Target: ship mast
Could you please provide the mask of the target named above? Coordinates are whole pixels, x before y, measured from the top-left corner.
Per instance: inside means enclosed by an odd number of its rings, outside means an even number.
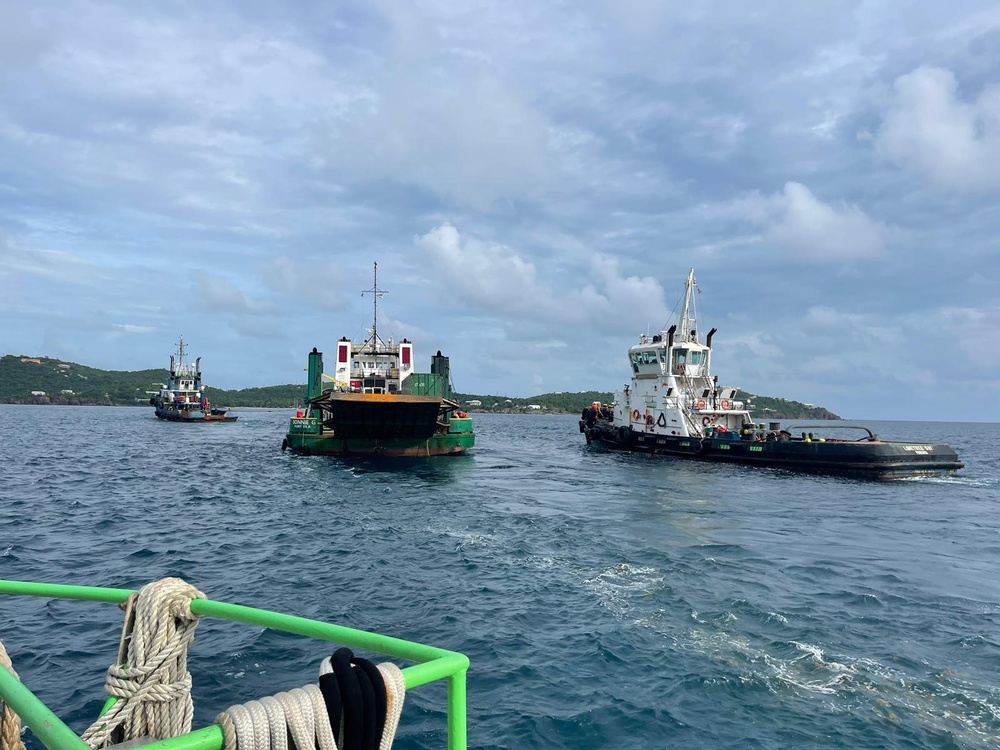
[[[692,308],[693,294],[696,284],[694,273],[694,268],[691,269],[685,285],[685,293],[683,311],[680,322],[680,327],[681,341],[698,343],[696,335],[692,335],[692,331],[696,323],[696,314]]]
[[[180,336],[179,341],[177,342],[178,350],[177,355],[178,359],[177,362],[177,367],[178,371],[183,368],[185,352],[185,345],[183,340],[183,336]]]
[[[372,346],[372,353],[377,353],[379,344],[381,343],[377,335],[377,301],[388,291],[379,289],[377,285],[377,262],[374,262],[374,281],[372,289],[363,291],[362,295],[370,293],[373,295],[373,318],[372,335],[369,340]]]

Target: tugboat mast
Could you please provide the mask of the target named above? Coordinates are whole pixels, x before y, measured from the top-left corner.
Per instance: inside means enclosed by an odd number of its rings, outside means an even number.
[[[178,349],[177,356],[177,366],[178,370],[182,369],[184,363],[185,349],[185,345],[183,340],[183,336],[181,335],[177,344]]]
[[[377,262],[374,262],[374,281],[372,289],[363,291],[362,295],[370,293],[373,295],[373,318],[372,335],[370,340],[372,348],[372,353],[378,353],[378,345],[382,343],[378,337],[377,332],[377,300],[386,294],[388,290],[382,290],[377,287]]]
[[[685,286],[685,293],[683,310],[680,323],[680,327],[681,341],[697,343],[696,329],[694,327],[696,324],[696,313],[692,310],[693,292],[696,286],[696,281],[694,275],[694,268],[691,268]]]

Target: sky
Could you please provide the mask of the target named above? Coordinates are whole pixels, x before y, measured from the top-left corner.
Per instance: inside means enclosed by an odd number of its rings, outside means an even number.
[[[0,3],[0,354],[47,356],[114,371],[166,367],[181,334],[211,386],[228,389],[304,382],[307,353],[315,346],[331,355],[342,336],[363,340],[372,318],[373,263],[379,263],[379,334],[413,340],[418,369],[426,371],[435,350],[450,355],[454,385],[460,392],[525,397],[554,391],[619,390],[631,375],[626,352],[641,334],[667,328],[690,267],[696,271],[699,329],[715,328],[713,365],[721,384],[825,407],[847,418],[999,422],[1000,413],[1000,4],[985,1],[757,2],[730,1],[418,2],[51,2]]]

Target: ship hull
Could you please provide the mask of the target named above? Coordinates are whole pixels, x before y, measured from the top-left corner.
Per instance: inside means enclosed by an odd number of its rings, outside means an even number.
[[[220,414],[213,414],[200,411],[177,412],[175,411],[165,411],[155,410],[156,417],[162,420],[175,422],[194,423],[227,423],[237,421],[238,415]]]
[[[282,447],[301,455],[346,456],[424,457],[462,454],[474,446],[474,437],[471,433],[436,435],[426,439],[386,438],[360,438],[340,437],[328,434],[320,435],[308,435],[289,433]]]
[[[678,457],[706,462],[733,463],[813,473],[833,474],[878,479],[893,479],[950,474],[964,466],[953,449],[946,445],[873,441],[795,440],[763,442],[735,439],[664,436],[608,426],[584,426],[583,430],[589,444],[609,450]]]
[[[462,454],[474,446],[474,435],[470,418],[442,417],[442,401],[441,397],[388,394],[368,394],[327,392],[313,402],[314,410],[320,417],[294,417],[281,448],[305,455],[412,457]]]

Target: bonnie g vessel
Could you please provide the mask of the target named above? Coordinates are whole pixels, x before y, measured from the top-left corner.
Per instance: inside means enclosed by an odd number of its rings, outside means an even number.
[[[401,341],[384,340],[377,334],[377,302],[387,292],[378,288],[376,262],[374,286],[364,293],[373,295],[374,319],[366,341],[357,343],[343,337],[336,345],[333,375],[324,373],[323,353],[314,348],[308,358],[308,381],[305,408],[292,418],[282,448],[306,455],[432,456],[461,454],[473,447],[475,438],[471,419],[455,399],[451,381],[449,359],[439,351],[431,357],[430,373],[415,372],[414,344],[405,338]]]

